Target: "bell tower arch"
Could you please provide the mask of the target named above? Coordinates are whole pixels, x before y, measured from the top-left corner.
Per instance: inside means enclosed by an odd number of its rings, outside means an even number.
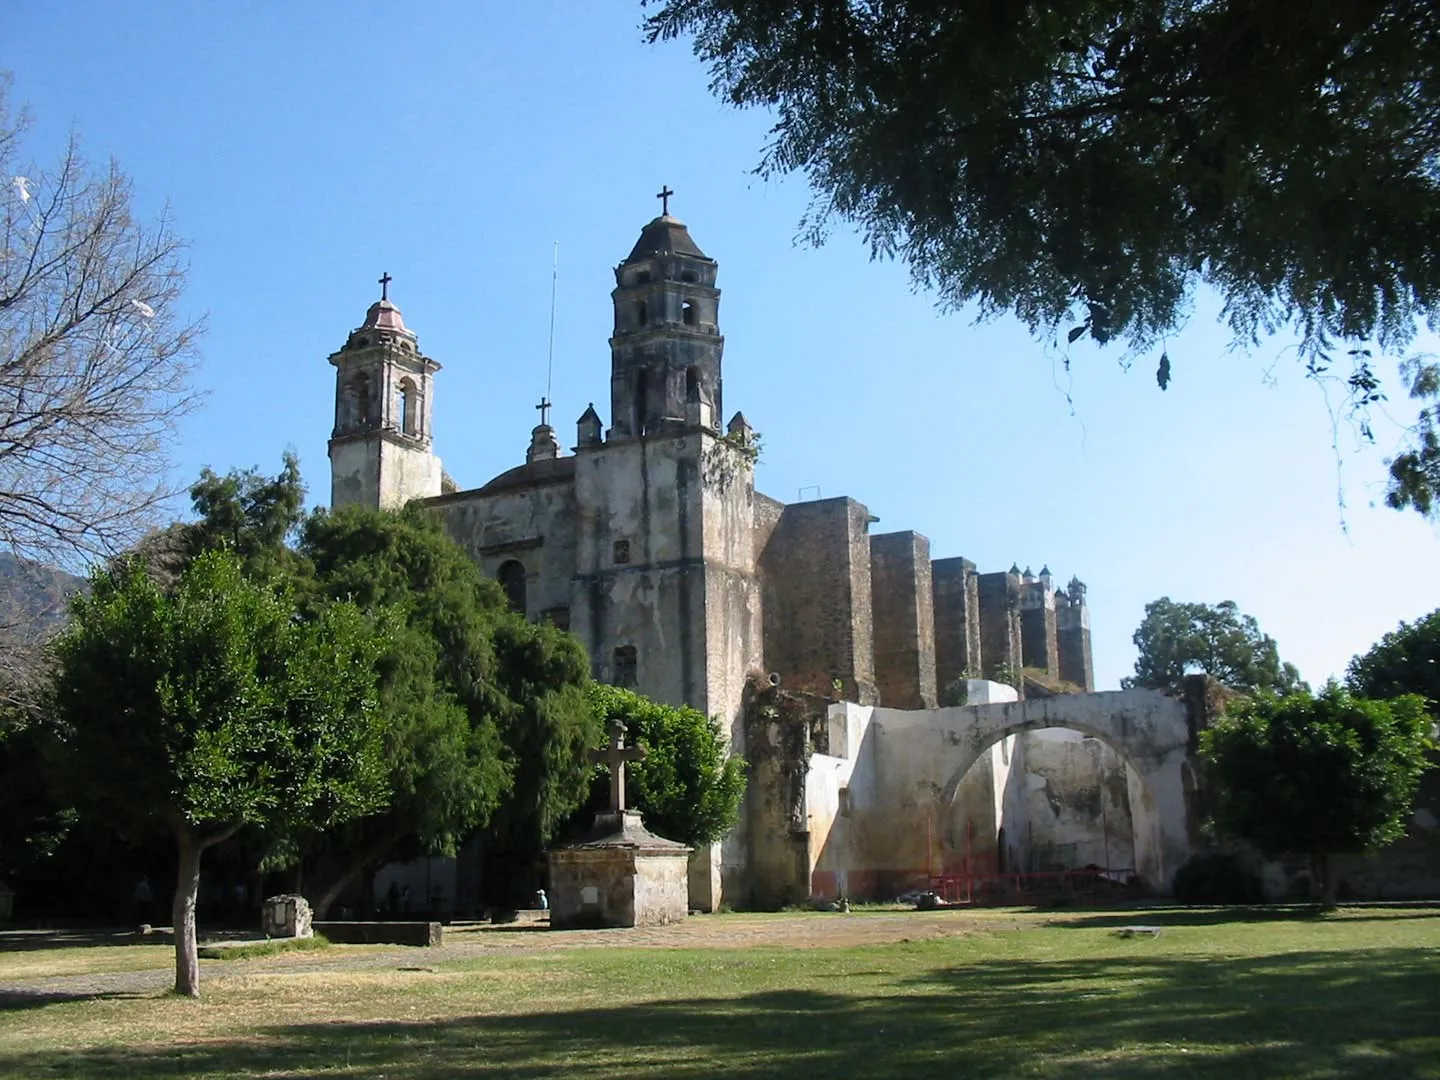
[[[611,438],[641,437],[699,428],[719,433],[722,413],[721,363],[724,341],[717,324],[720,290],[716,287],[717,263],[700,250],[682,222],[668,213],[669,188],[662,190],[663,213],[646,225],[628,257],[615,268],[614,328],[610,343],[612,354]]]

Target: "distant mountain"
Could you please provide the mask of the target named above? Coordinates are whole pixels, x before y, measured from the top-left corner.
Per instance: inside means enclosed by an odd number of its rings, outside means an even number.
[[[64,621],[69,596],[88,585],[85,579],[61,570],[18,558],[9,553],[0,552],[0,638],[14,635],[26,639],[54,628]]]

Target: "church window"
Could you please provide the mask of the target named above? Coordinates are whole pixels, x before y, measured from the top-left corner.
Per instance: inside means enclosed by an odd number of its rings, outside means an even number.
[[[686,384],[685,399],[687,403],[698,403],[701,399],[698,373],[696,367],[691,367],[686,370]]]
[[[682,271],[681,280],[686,283],[696,283],[698,279],[696,273],[690,270]]]
[[[613,685],[627,689],[635,689],[638,684],[638,674],[637,651],[633,645],[619,646],[613,652]]]
[[[682,317],[684,325],[696,325],[698,317],[697,307],[694,301],[690,300],[685,300],[682,306]]]
[[[651,282],[651,274],[649,270],[642,270],[637,273],[635,277],[635,282],[638,284],[645,284]]]
[[[362,336],[356,340],[356,347],[367,347],[369,343],[369,338]]]
[[[648,319],[648,312],[646,303],[642,300],[637,303],[636,308],[636,313],[637,325],[642,326],[646,326]]]
[[[524,615],[527,610],[526,602],[527,576],[523,564],[515,560],[510,560],[500,566],[497,578],[506,596],[510,609],[514,612]]]
[[[648,387],[647,371],[641,370],[636,373],[634,388],[633,417],[633,431],[636,436],[646,435]]]
[[[406,378],[401,381],[400,388],[400,401],[401,429],[404,434],[413,436],[418,434],[419,425],[418,421],[419,407],[418,392],[413,380]]]
[[[373,397],[370,379],[366,372],[358,372],[350,382],[348,397],[352,423],[356,427],[365,427],[371,425],[373,418]]]
[[[613,561],[617,564],[628,564],[630,561],[630,545],[629,540],[616,540],[613,545]]]

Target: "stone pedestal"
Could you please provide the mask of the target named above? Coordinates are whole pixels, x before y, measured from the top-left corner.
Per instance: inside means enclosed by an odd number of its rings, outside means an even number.
[[[625,811],[598,813],[594,830],[579,841],[549,853],[551,925],[555,929],[660,925],[685,919],[689,910],[688,871],[690,847],[652,834],[645,829],[639,812]]]
[[[303,938],[312,936],[312,910],[307,900],[301,895],[284,894],[268,898],[262,904],[262,931],[267,938]]]

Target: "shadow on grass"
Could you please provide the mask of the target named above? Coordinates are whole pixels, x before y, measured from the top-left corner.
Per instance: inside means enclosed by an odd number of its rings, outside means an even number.
[[[1329,919],[1346,922],[1380,921],[1387,922],[1421,919],[1435,920],[1439,912],[1433,907],[1417,904],[1401,909],[1343,907],[1336,912],[1327,912],[1315,904],[1214,908],[1156,907],[1118,912],[1112,910],[1090,915],[1072,913],[1074,909],[1036,909],[1041,913],[1055,916],[1047,925],[1059,928],[1086,929],[1140,925],[1177,926],[1205,926],[1241,923],[1291,922],[1314,922]]]
[[[41,990],[31,991],[11,986],[0,990],[0,1014],[40,1008],[66,1002],[104,1000],[148,999],[155,996],[155,991],[61,991]]]
[[[0,952],[16,952],[95,947],[100,946],[109,947],[131,945],[173,945],[173,938],[168,929],[153,930],[150,934],[142,934],[133,929],[85,929],[81,930],[0,930]]]
[[[1433,1019],[1440,962],[1433,950],[1390,949],[1347,952],[1306,952],[1232,961],[1186,956],[1143,956],[1046,962],[998,960],[895,978],[848,992],[841,986],[655,1001],[613,1007],[540,1011],[421,1022],[334,1023],[271,1027],[231,1040],[0,1056],[0,1074],[52,1077],[281,1075],[300,1078],[559,1077],[716,1077],[725,1080],[776,1080],[796,1076],[891,1078],[1015,1075],[1285,1077],[1383,1076],[1388,1080],[1435,1075],[1440,1046]]]

